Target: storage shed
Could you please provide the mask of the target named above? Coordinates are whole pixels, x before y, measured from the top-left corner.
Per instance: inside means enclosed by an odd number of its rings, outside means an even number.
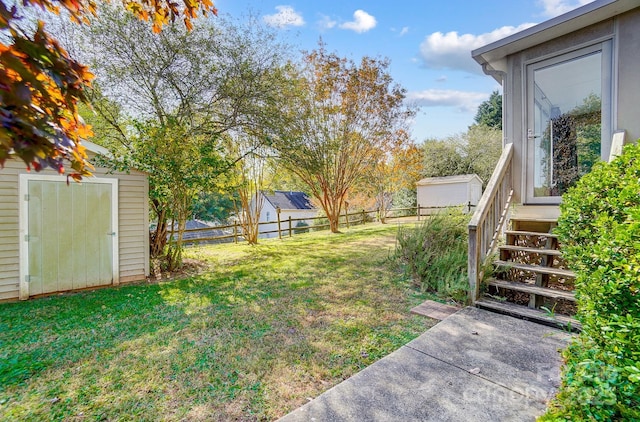
[[[49,169],[36,173],[28,172],[21,161],[9,160],[0,171],[0,300],[22,299],[45,294],[110,285],[144,279],[149,273],[148,202],[148,180],[146,174],[133,170],[129,173],[107,174],[107,169],[96,167],[93,177],[84,179],[81,183],[67,182],[67,178]],[[84,142],[90,155],[109,153],[105,149],[89,142]]]
[[[468,174],[466,175],[461,175],[441,177],[435,177],[425,178],[417,182],[417,204],[422,208],[440,208],[444,207],[470,205],[475,206],[479,201],[482,194],[482,181],[478,175],[474,174]]]

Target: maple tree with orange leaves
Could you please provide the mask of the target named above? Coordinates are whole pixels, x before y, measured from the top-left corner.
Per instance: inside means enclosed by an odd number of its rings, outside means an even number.
[[[23,10],[33,6],[57,14],[64,9],[69,15],[71,20],[79,24],[89,24],[89,17],[97,13],[97,2],[92,0],[23,0],[23,9],[7,5],[4,0],[0,0],[0,33],[3,37],[0,46],[0,166],[4,166],[6,160],[16,158],[23,160],[28,169],[39,171],[45,168],[52,168],[61,174],[65,172],[64,164],[68,162],[72,170],[68,176],[77,181],[91,174],[92,167],[81,141],[92,135],[91,128],[82,121],[78,114],[78,103],[89,103],[87,90],[91,85],[93,76],[88,67],[72,59],[53,36],[47,33],[44,23],[39,21],[34,31],[26,31],[20,24],[25,21]],[[182,4],[167,0],[122,0],[123,7],[142,20],[151,21],[154,33],[161,31],[164,25],[181,18],[188,30],[193,28],[192,20],[200,13],[205,16],[209,13],[218,14],[212,0],[184,0]]]

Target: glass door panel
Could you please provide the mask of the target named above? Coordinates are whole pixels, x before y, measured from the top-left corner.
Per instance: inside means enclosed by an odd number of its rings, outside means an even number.
[[[604,68],[603,49],[591,49],[583,54],[568,55],[564,58],[554,59],[528,66],[529,105],[526,183],[527,183],[527,203],[557,203],[561,195],[583,175],[589,172],[596,161],[600,160],[602,153],[602,140],[608,138],[605,134],[609,129],[607,124],[602,125],[607,119],[609,114],[603,107],[603,97],[607,97],[608,93],[604,82],[609,76],[602,73]]]

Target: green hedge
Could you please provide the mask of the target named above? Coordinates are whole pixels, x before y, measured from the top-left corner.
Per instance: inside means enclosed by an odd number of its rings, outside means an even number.
[[[579,421],[584,420],[607,421],[616,420],[633,421],[640,420],[640,146],[626,146],[622,156],[609,163],[599,163],[572,188],[564,196],[557,230],[565,259],[576,273],[577,317],[583,325],[583,331],[564,352],[565,362],[563,368],[561,389],[548,412],[541,420]]]

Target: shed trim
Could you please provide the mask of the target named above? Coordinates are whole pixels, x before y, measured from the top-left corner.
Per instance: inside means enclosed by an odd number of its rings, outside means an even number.
[[[475,179],[481,184],[483,183],[480,177],[476,174],[471,174],[467,175],[457,175],[453,176],[433,177],[421,179],[420,181],[416,182],[416,186],[423,186],[441,184],[462,183],[466,183],[471,181]]]

